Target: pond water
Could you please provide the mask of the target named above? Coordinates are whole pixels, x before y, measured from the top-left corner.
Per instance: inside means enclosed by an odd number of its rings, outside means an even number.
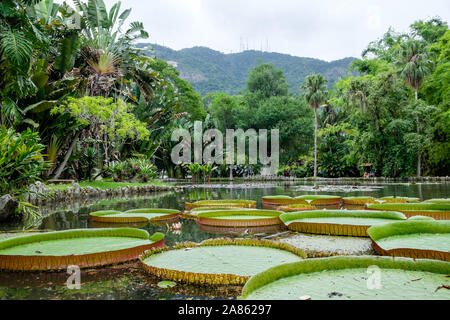
[[[108,268],[83,271],[81,277],[81,290],[69,290],[65,284],[69,276],[64,273],[16,273],[0,272],[0,299],[132,299],[136,300],[147,299],[153,300],[164,299],[233,299],[240,294],[240,287],[217,287],[211,288],[177,284],[173,289],[161,289],[156,285],[160,280],[143,273],[137,262]],[[257,200],[258,208],[262,208],[262,197],[268,195],[281,195],[298,196],[306,194],[323,194],[344,196],[370,196],[377,197],[394,196],[417,197],[423,200],[434,198],[450,198],[450,183],[410,184],[406,183],[374,184],[367,183],[363,185],[375,187],[372,191],[332,192],[299,191],[308,183],[277,183],[259,184],[254,186],[248,185],[244,188],[237,187],[197,188],[189,188],[182,191],[143,198],[94,201],[92,205],[71,204],[70,209],[53,211],[51,207],[43,207],[42,211],[48,215],[37,228],[41,230],[61,230],[100,227],[89,222],[89,213],[101,210],[118,210],[123,211],[139,208],[166,208],[183,210],[185,203],[199,200],[238,199]],[[225,234],[207,232],[200,230],[195,221],[180,219],[182,230],[175,230],[169,225],[153,225],[139,226],[151,233],[164,232],[166,245],[171,246],[179,242],[199,242],[208,239],[221,237]],[[17,226],[1,226],[3,231],[16,230]],[[238,232],[227,236],[240,236]]]

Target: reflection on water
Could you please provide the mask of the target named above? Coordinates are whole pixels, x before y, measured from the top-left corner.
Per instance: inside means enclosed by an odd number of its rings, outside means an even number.
[[[81,290],[68,290],[65,285],[68,275],[63,273],[14,273],[0,272],[0,299],[168,299],[184,299],[190,297],[197,299],[214,298],[230,298],[238,296],[240,292],[240,287],[203,288],[195,286],[179,285],[170,289],[161,289],[157,287],[158,280],[143,273],[138,263],[107,268],[83,271],[81,278],[82,286]],[[139,208],[166,208],[183,210],[185,202],[214,199],[238,199],[257,200],[258,208],[262,208],[262,197],[268,195],[280,195],[299,196],[305,194],[323,194],[343,196],[371,196],[377,198],[388,196],[418,197],[422,200],[450,197],[450,184],[374,184],[383,188],[361,192],[312,192],[296,191],[295,186],[308,184],[287,182],[270,187],[239,189],[228,188],[214,189],[191,189],[175,193],[167,193],[144,198],[113,200],[93,200],[77,203],[52,205],[41,209],[48,215],[39,226],[39,230],[61,230],[106,227],[111,225],[96,225],[89,222],[89,213],[101,210],[116,210],[123,211]],[[187,241],[200,242],[207,239],[222,237],[225,233],[229,236],[240,236],[255,233],[269,233],[281,232],[278,228],[271,230],[253,230],[243,233],[239,231],[214,229],[202,231],[193,220],[180,219],[181,229],[162,224],[141,224],[133,226],[145,229],[151,234],[158,232],[166,233],[165,242],[168,246]],[[14,230],[17,226],[2,227],[3,231]],[[64,205],[67,210],[60,209]]]

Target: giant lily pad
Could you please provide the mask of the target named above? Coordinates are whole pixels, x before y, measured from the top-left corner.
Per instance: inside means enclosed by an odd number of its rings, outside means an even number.
[[[240,299],[257,300],[298,300],[304,297],[314,300],[338,299],[367,300],[379,299],[384,300],[401,300],[450,299],[450,291],[445,289],[437,289],[450,284],[450,280],[447,276],[450,272],[450,263],[430,260],[415,260],[403,258],[377,257],[362,256],[364,257],[339,257],[303,260],[295,263],[280,265],[253,276],[245,285]]]
[[[285,213],[280,216],[280,220],[291,230],[299,232],[331,235],[367,237],[367,229],[372,226],[392,222],[398,220],[407,220],[403,214],[396,212],[381,212],[359,211],[335,210],[318,210],[316,211],[310,211],[290,213]]]
[[[380,226],[374,226],[369,229],[368,233],[372,240],[372,247],[379,253],[384,255],[408,257],[420,259],[424,258],[450,261],[450,221],[435,221],[431,219],[416,219],[412,218],[407,221],[391,223]]]
[[[397,197],[391,196],[389,197],[385,197],[375,200],[376,202],[381,203],[416,203],[420,202],[420,199],[418,198],[404,197]]]
[[[288,196],[267,196],[263,197],[263,208],[277,208],[281,206],[294,205],[298,204],[315,205],[327,206],[332,205],[340,206],[341,198],[337,196],[319,195],[305,195],[293,198]]]
[[[375,203],[375,199],[372,197],[344,197],[343,200],[344,205],[364,205],[370,203]]]
[[[428,203],[446,204],[450,204],[450,199],[430,199],[423,202]]]
[[[371,204],[366,207],[370,210],[387,211],[396,211],[404,213],[408,218],[419,215],[420,216],[424,216],[431,217],[437,220],[450,220],[450,204],[432,203],[386,203],[382,204]]]
[[[306,204],[294,204],[292,205],[280,206],[279,209],[280,211],[287,212],[292,212],[307,211],[316,210],[318,209],[314,206]]]
[[[217,207],[224,208],[222,207],[228,208],[232,207],[239,208],[256,208],[256,201],[248,200],[206,200],[202,201],[198,201],[193,203],[186,202],[185,205],[186,210],[190,210],[194,208],[205,207]]]
[[[252,227],[265,226],[280,225],[281,223],[279,217],[282,212],[279,211],[251,209],[253,210],[234,210],[212,211],[201,212],[197,216],[197,224],[204,225],[222,227]]]
[[[137,259],[140,254],[149,249],[164,246],[163,234],[157,233],[150,237],[146,231],[135,229],[90,229],[53,232],[31,235],[0,241],[0,269],[16,271],[33,271],[62,270],[71,265],[76,265],[82,268],[88,268],[120,263]]]
[[[181,212],[177,210],[165,209],[137,209],[124,212],[114,211],[106,211],[94,212],[90,214],[90,220],[94,222],[109,223],[118,223],[122,224],[127,223],[154,222],[165,220],[174,219],[178,217]]]
[[[220,211],[241,210],[253,210],[251,209],[235,207],[197,207],[199,208],[194,208],[190,210],[186,210],[181,214],[182,218],[187,219],[193,220],[197,219],[198,214],[203,212],[212,211]]]
[[[154,249],[143,255],[140,259],[145,270],[151,274],[164,279],[179,282],[198,284],[219,285],[242,285],[253,275],[266,269],[282,263],[295,262],[307,257],[303,251],[282,243],[263,240],[245,239],[217,239],[215,240],[208,240],[200,244],[187,243],[178,245],[173,249]]]

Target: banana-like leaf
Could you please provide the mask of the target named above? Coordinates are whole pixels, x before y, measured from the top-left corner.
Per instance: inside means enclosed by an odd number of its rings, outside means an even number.
[[[71,70],[74,65],[76,57],[78,45],[78,33],[72,33],[61,41],[59,45],[59,51],[60,53],[55,62],[54,68],[64,74],[67,71]]]
[[[50,101],[44,100],[42,101],[41,101],[32,105],[31,105],[24,109],[24,113],[30,112],[35,113],[39,113],[50,109],[57,105],[58,101]]]

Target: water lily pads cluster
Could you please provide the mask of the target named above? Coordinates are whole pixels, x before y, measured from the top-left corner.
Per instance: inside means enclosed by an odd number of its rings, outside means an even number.
[[[290,205],[280,206],[279,209],[280,211],[287,212],[295,212],[304,211],[317,210],[317,208],[315,206],[306,204],[292,204],[294,205]]]
[[[124,212],[116,211],[102,211],[90,213],[90,219],[92,222],[109,223],[119,223],[123,224],[127,223],[154,222],[165,220],[175,219],[180,215],[180,211],[176,210],[166,209],[136,209]]]
[[[180,244],[173,248],[152,249],[140,258],[143,268],[149,273],[162,279],[185,283],[204,285],[244,285],[250,277],[269,268],[280,264],[300,261],[307,256],[303,251],[289,245],[273,241],[249,239],[217,239],[204,241],[200,244],[188,243]]]
[[[89,268],[121,263],[137,259],[144,252],[152,248],[164,246],[164,234],[157,233],[150,237],[147,231],[130,228],[116,228],[114,229],[89,229],[52,232],[29,235],[0,241],[0,270],[19,271],[45,271],[66,270],[68,266],[76,265],[82,268]]]
[[[375,212],[360,210],[316,210],[314,211],[308,211],[289,213],[285,213],[280,216],[280,220],[291,230],[297,232],[330,235],[367,237],[367,229],[374,225],[378,225],[407,219],[403,214],[396,212]]]

